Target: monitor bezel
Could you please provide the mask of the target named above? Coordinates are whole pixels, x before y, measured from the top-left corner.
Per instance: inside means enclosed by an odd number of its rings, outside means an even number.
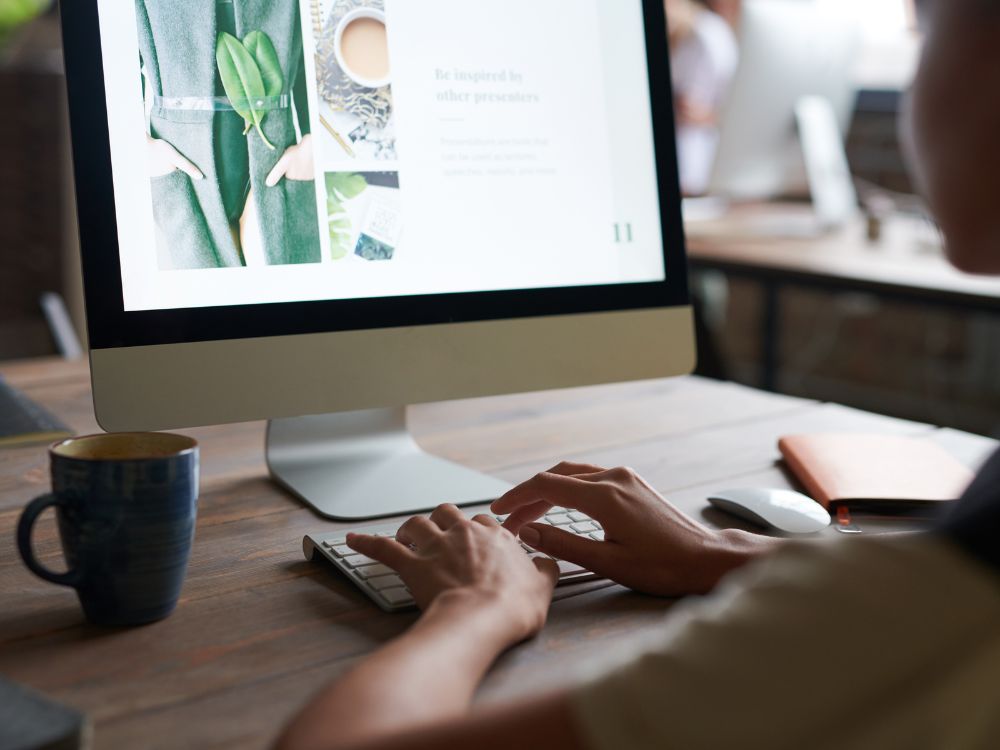
[[[62,21],[88,331],[91,349],[109,349],[486,321],[688,306],[689,302],[686,244],[682,221],[669,50],[663,0],[643,0],[654,141],[666,277],[662,282],[466,293],[138,311],[125,311],[124,304],[108,119],[105,86],[97,0],[61,2]]]

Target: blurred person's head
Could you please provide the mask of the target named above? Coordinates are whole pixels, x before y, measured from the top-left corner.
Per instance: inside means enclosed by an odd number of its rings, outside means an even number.
[[[722,17],[735,29],[738,27],[739,23],[743,0],[703,0],[705,5]]]
[[[908,127],[912,136],[915,177],[945,236],[949,259],[960,269],[971,272],[1000,274],[1000,0],[917,0],[926,39],[923,57],[913,90]]]
[[[685,38],[692,33],[698,14],[707,10],[723,17],[735,29],[738,23],[742,4],[742,0],[664,0],[665,7],[669,25],[671,42],[674,43]]]
[[[695,0],[664,0],[664,4],[668,23],[669,39],[671,46],[675,46],[692,35],[698,14],[705,7]]]

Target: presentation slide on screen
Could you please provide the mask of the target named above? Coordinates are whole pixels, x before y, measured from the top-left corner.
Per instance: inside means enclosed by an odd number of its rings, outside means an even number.
[[[641,0],[186,0],[99,0],[125,309],[129,311],[600,285],[662,281],[665,275]]]

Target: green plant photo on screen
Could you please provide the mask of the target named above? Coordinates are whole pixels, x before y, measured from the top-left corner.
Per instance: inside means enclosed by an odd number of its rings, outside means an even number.
[[[312,140],[298,0],[133,0],[136,10],[143,84],[148,113],[147,134],[154,213],[157,229],[157,259],[160,270],[232,269],[321,263],[321,248]]]
[[[368,188],[368,183],[364,175],[352,173],[328,173],[326,177],[327,205],[332,260],[340,260],[347,256],[352,248],[353,226],[345,204],[361,195]]]
[[[276,51],[269,37],[259,30],[249,33],[243,42],[225,32],[219,34],[217,45],[217,59],[221,81],[232,106],[244,119],[246,123],[244,134],[248,134],[252,127],[256,129],[265,145],[273,151],[275,147],[267,140],[261,126],[268,113],[266,106],[268,100],[280,96],[284,87],[284,77]]]

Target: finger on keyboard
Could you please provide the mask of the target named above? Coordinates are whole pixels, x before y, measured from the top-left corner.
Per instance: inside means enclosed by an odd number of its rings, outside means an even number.
[[[545,502],[539,502],[520,508],[511,513],[503,523],[503,527],[516,534],[524,525],[534,522],[546,516],[552,509],[552,504]]]
[[[529,544],[537,550],[545,553],[559,560],[568,560],[579,564],[597,573],[603,568],[609,554],[608,545],[591,538],[589,533],[583,534],[574,531],[569,527],[556,527],[540,524],[533,524],[528,531],[537,532],[537,541],[530,539]]]
[[[515,516],[523,509],[542,503],[552,506],[564,506],[583,512],[593,514],[600,511],[603,503],[601,486],[590,478],[586,479],[550,473],[541,473],[508,492],[491,506],[494,513],[510,513]]]
[[[412,552],[390,536],[378,535],[373,536],[368,535],[347,534],[347,546],[358,552],[363,554],[377,562],[383,563],[396,570],[402,570],[413,557]]]
[[[549,470],[549,473],[571,476],[588,475],[605,472],[608,469],[591,464],[569,461],[563,461]]]

